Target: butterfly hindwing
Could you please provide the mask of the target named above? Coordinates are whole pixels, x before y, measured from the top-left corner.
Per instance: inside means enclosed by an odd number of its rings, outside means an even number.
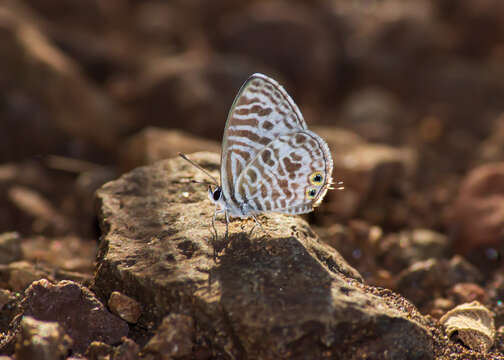
[[[327,144],[316,134],[308,130],[302,130],[280,136],[262,149],[253,161],[246,166],[238,179],[236,186],[236,197],[244,201],[251,213],[278,212],[292,214],[297,214],[309,212],[320,203],[332,182],[331,174],[333,165],[332,160]]]

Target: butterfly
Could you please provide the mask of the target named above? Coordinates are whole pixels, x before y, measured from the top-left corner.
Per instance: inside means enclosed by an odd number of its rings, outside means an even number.
[[[216,206],[212,224],[215,230],[214,223],[217,215],[224,213],[226,221],[226,239],[228,234],[229,217],[247,218],[252,217],[259,226],[256,215],[269,212],[274,212],[294,215],[312,212],[321,202],[333,183],[332,179],[333,161],[327,144],[319,135],[309,130],[298,107],[282,86],[266,75],[257,73],[250,76],[241,87],[233,102],[227,118],[222,141],[220,177],[220,185],[214,177],[197,164],[182,154],[178,154],[206,173],[214,182],[214,187],[208,186],[208,197]]]

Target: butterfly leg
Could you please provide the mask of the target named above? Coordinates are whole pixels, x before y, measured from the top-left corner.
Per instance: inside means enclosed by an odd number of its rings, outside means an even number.
[[[218,254],[222,249],[226,247],[228,243],[229,227],[229,216],[226,210],[217,210],[214,214],[214,216],[212,220],[212,226],[213,228],[215,233],[215,237],[213,241],[213,255],[214,261],[216,261],[218,256]],[[225,216],[225,220],[226,228],[225,232],[224,241],[223,243],[218,241],[218,236],[217,231],[215,225],[216,215],[221,213],[224,212]]]
[[[249,232],[248,237],[251,238],[254,228],[255,230],[256,224],[255,222],[254,224]]]
[[[229,227],[229,216],[227,211],[225,211],[226,224],[225,241],[227,243],[228,243]]]
[[[255,223],[250,232],[249,233],[249,237],[251,237],[252,233],[255,228],[256,225],[258,225],[265,234],[270,237],[269,233],[266,231],[262,225],[258,220],[254,214],[251,214],[252,218],[253,218]]]
[[[218,210],[217,209],[214,213],[212,220],[211,225],[213,229],[215,237],[213,238],[216,240],[218,236],[217,231],[215,224],[216,219],[217,215],[220,211]]]
[[[212,223],[211,223],[214,233],[211,235],[213,235],[212,246],[213,250],[213,254],[214,262],[216,261],[216,244],[218,237],[217,229],[216,228],[215,223],[217,215],[217,214],[221,211],[217,210],[214,212],[214,216],[212,218]],[[210,275],[209,278],[209,287],[211,284]]]
[[[213,252],[214,261],[216,261],[218,253],[218,233],[215,224],[217,215],[222,213],[226,213],[226,222],[228,217],[226,212],[226,211],[222,209],[216,209],[214,213],[211,224],[213,231],[213,238],[212,242]],[[227,236],[227,221],[226,223],[226,238]]]

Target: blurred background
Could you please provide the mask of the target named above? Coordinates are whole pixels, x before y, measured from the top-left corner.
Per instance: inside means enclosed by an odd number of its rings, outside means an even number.
[[[334,178],[344,182],[345,190],[331,192],[319,210],[307,217],[323,240],[334,246],[369,282],[395,289],[435,313],[436,303],[417,291],[438,291],[444,298],[461,292],[452,289],[463,279],[480,287],[462,290],[497,300],[504,297],[504,279],[499,273],[504,236],[504,4],[503,0],[322,0],[310,1],[94,0],[86,1],[46,0],[1,0],[0,7],[0,233],[4,256],[0,263],[24,262],[27,269],[34,263],[58,269],[53,277],[84,279],[91,278],[98,235],[92,194],[99,186],[133,168],[176,155],[178,151],[220,151],[220,140],[229,108],[241,84],[254,72],[262,72],[281,82],[299,106],[309,126],[328,140],[335,162]],[[395,276],[415,263],[435,258],[437,265],[424,264],[431,277],[418,279],[416,285]],[[438,275],[454,268],[455,281],[439,284]],[[490,295],[482,289],[492,283],[494,292]],[[6,284],[11,290],[25,285]]]

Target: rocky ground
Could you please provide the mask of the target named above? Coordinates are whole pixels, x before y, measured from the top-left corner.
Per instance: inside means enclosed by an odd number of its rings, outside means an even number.
[[[0,6],[0,359],[111,359],[504,359],[504,14],[502,0],[471,0],[297,1],[124,1],[2,0]],[[330,192],[318,210],[304,217],[265,214],[259,217],[266,233],[247,220],[231,222],[229,242],[223,242],[224,222],[217,220],[217,239],[209,226],[215,208],[206,197],[205,175],[175,155],[182,150],[218,177],[220,141],[227,111],[241,83],[253,72],[264,72],[283,83],[300,107],[310,127],[328,141],[335,162],[334,176],[346,189]]]

